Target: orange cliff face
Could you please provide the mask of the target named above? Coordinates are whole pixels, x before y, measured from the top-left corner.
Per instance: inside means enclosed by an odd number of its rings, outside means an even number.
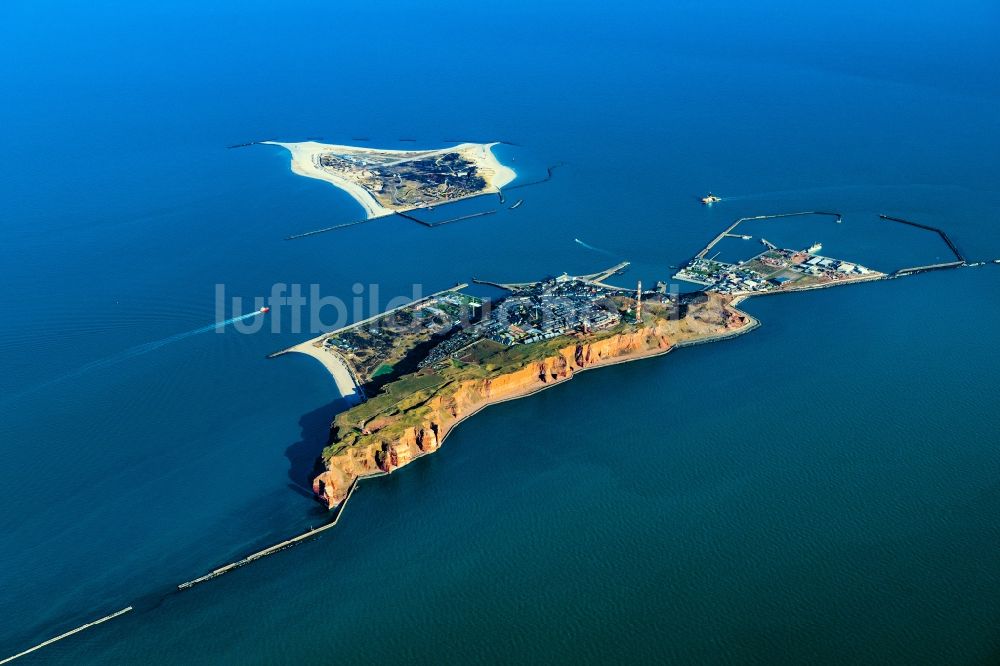
[[[665,353],[678,342],[729,335],[747,327],[752,321],[747,315],[726,307],[720,307],[711,319],[670,321],[658,319],[653,324],[594,341],[580,340],[559,349],[556,353],[518,369],[483,379],[469,379],[451,383],[422,404],[423,421],[418,425],[405,428],[402,435],[379,436],[392,417],[372,418],[351,445],[341,448],[324,460],[325,470],[314,479],[313,489],[318,499],[332,509],[345,499],[354,481],[362,477],[391,472],[421,456],[437,450],[452,427],[488,405],[524,396],[572,378],[575,373],[590,368]],[[337,443],[339,434],[334,427],[333,442]]]

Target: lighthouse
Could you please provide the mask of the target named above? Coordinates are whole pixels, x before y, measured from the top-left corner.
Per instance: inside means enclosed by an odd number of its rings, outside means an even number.
[[[641,323],[641,309],[642,301],[641,303],[642,289],[641,280],[639,280],[637,284],[636,299],[636,323]]]

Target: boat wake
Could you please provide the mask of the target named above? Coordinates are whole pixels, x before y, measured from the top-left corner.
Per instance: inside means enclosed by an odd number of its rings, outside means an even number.
[[[603,254],[612,257],[618,257],[615,254],[607,250],[590,245],[584,242],[577,238],[574,238],[574,241],[581,246],[589,250]]]
[[[4,402],[24,397],[60,382],[75,378],[92,371],[112,366],[162,348],[170,344],[198,335],[217,330],[239,321],[245,320],[265,314],[270,309],[262,309],[174,335],[158,340],[141,344],[124,350],[110,356],[92,361],[70,372],[29,388],[23,391],[9,396]]]

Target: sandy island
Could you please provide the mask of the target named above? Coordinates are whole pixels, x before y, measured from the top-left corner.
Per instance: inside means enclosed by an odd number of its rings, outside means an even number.
[[[375,157],[398,156],[398,164],[419,160],[424,160],[451,153],[457,153],[476,166],[477,171],[486,183],[486,187],[480,191],[448,200],[447,203],[488,193],[495,193],[515,179],[517,172],[499,162],[491,149],[500,142],[483,144],[466,143],[435,150],[402,150],[380,149],[321,143],[315,141],[293,142],[265,141],[261,144],[281,146],[291,153],[291,169],[295,174],[328,182],[345,191],[363,207],[369,219],[427,207],[423,205],[384,205],[367,189],[349,177],[335,173],[320,166],[320,155],[331,154],[361,157]]]

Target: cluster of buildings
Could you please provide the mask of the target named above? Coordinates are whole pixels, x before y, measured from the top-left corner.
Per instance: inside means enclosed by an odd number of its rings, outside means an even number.
[[[433,365],[481,340],[488,339],[506,346],[532,343],[550,339],[575,331],[587,333],[611,327],[622,321],[617,305],[610,297],[619,293],[576,278],[561,276],[518,289],[509,296],[493,303],[478,322],[452,335],[434,348],[422,362],[421,366]]]
[[[791,267],[794,270],[810,275],[822,275],[827,274],[840,280],[838,276],[851,277],[864,276],[872,273],[871,269],[854,263],[818,256],[812,256],[807,260]]]
[[[397,159],[387,163],[379,156],[360,156],[325,153],[319,157],[319,165],[325,169],[355,181],[379,197],[391,199],[392,203],[400,205],[432,204],[466,196],[482,191],[487,185],[474,164],[457,152],[435,155],[431,157],[402,160]]]
[[[731,269],[718,275],[718,281],[712,286],[712,290],[725,294],[748,293],[766,291],[775,287],[775,283],[767,279],[764,275],[742,265],[730,265]]]
[[[790,284],[800,286],[847,279],[855,279],[873,274],[872,270],[858,264],[825,257],[811,253],[821,246],[816,245],[808,250],[798,251],[771,247],[765,252],[739,264],[731,264],[708,259],[696,259],[679,271],[675,277],[709,286],[714,291],[726,294],[746,294],[780,289]]]
[[[436,335],[442,335],[475,319],[482,308],[482,299],[454,292],[425,300],[413,305],[395,310],[364,325],[350,327],[337,332],[325,339],[323,344],[340,352],[356,369],[360,375],[371,375],[382,362],[391,362],[413,344],[430,339]]]

